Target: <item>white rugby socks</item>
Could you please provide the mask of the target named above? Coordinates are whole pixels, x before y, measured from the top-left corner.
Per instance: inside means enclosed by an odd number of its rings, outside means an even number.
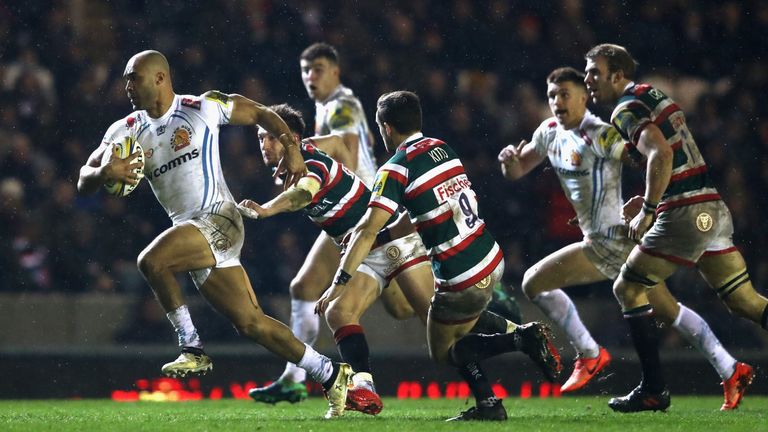
[[[305,344],[305,352],[301,359],[297,365],[304,370],[317,382],[322,384],[329,380],[333,372],[333,365],[331,360],[327,357],[317,352],[309,345]]]
[[[290,327],[297,339],[309,345],[313,345],[317,338],[319,330],[319,318],[314,312],[315,302],[296,299],[291,299],[291,310]],[[284,371],[278,380],[282,381],[299,382],[303,382],[307,379],[305,370],[292,363],[288,362]]]
[[[193,347],[202,349],[203,345],[201,340],[193,323],[186,304],[166,314],[172,324],[177,335],[180,347]]]
[[[695,312],[679,302],[680,310],[675,320],[672,325],[690,344],[704,355],[712,365],[723,380],[724,381],[731,377],[735,371],[736,360],[727,352],[704,319]]]
[[[577,352],[581,354],[584,358],[596,358],[599,354],[599,346],[586,328],[581,320],[573,302],[565,293],[562,289],[557,289],[550,291],[541,293],[534,297],[532,300],[551,320],[561,327],[568,337],[569,341]]]

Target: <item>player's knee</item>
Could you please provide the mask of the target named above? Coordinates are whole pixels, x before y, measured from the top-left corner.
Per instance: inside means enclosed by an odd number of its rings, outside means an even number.
[[[313,284],[304,278],[297,276],[290,282],[290,294],[291,298],[307,301],[314,301],[318,300],[323,290],[318,288]]]
[[[264,336],[264,327],[260,319],[249,317],[233,321],[232,323],[239,335],[253,340],[259,342]]]
[[[530,299],[532,299],[542,292],[535,282],[535,271],[532,269],[528,269],[525,273],[523,279],[521,288],[526,296]]]
[[[164,270],[164,266],[161,260],[157,259],[151,251],[145,248],[139,255],[137,259],[137,266],[140,272],[145,276],[159,273]]]

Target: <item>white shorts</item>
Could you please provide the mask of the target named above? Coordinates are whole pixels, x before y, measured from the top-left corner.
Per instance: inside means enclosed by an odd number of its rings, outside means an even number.
[[[387,286],[392,279],[407,269],[423,265],[432,265],[420,236],[415,232],[400,238],[395,239],[373,249],[359,267],[357,271],[367,274],[377,281],[380,293]]]
[[[582,249],[589,260],[608,280],[616,280],[624,263],[637,243],[629,238],[625,227],[620,227],[624,229],[613,230],[607,235],[593,234],[585,238],[582,242]]]
[[[206,239],[215,258],[216,262],[213,268],[222,268],[240,266],[240,255],[244,240],[244,228],[242,218],[234,202],[222,201],[213,204],[200,215],[188,221],[200,231]],[[207,268],[188,272],[199,289],[207,279],[212,268]]]

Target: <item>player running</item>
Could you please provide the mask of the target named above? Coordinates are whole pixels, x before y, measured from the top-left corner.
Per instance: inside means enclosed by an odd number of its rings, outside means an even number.
[[[610,44],[594,46],[586,55],[585,82],[593,102],[615,106],[610,120],[625,141],[646,157],[646,188],[641,207],[629,224],[629,237],[641,243],[632,250],[614,285],[614,291],[628,323],[643,371],[641,383],[626,396],[610,399],[609,406],[617,412],[630,412],[648,410],[665,410],[670,404],[670,398],[661,369],[658,352],[658,329],[647,291],[671,275],[680,265],[695,266],[731,311],[768,329],[768,299],[757,293],[751,284],[743,257],[733,243],[733,226],[730,212],[714,186],[702,156],[687,126],[684,113],[667,95],[648,84],[635,84],[634,79],[636,62],[624,47]],[[743,370],[732,397],[727,396],[722,409],[734,409],[755,375],[751,369]]]
[[[427,250],[435,279],[435,290],[428,314],[427,331],[430,354],[435,361],[454,365],[468,383],[477,405],[449,420],[504,420],[508,417],[501,401],[495,396],[479,362],[486,358],[510,351],[522,350],[538,360],[549,380],[556,380],[561,368],[559,354],[548,339],[548,328],[538,323],[528,324],[524,330],[506,334],[485,335],[469,334],[491,297],[490,289],[503,273],[503,254],[480,216],[476,196],[455,152],[445,142],[424,136],[421,132],[421,108],[418,96],[412,92],[399,91],[382,95],[378,101],[376,119],[386,149],[396,154],[379,169],[368,210],[353,231],[349,248],[343,258],[332,286],[318,302],[317,310],[322,313],[337,299],[346,295],[352,274],[366,258],[379,232],[397,212],[401,205],[405,207]]]
[[[426,323],[434,282],[425,248],[413,226],[404,214],[392,214],[382,230],[377,235],[377,240],[360,266],[352,274],[349,284],[352,287],[330,304],[325,312],[326,321],[333,332],[341,357],[350,364],[355,372],[352,378],[353,384],[348,395],[348,408],[374,415],[379,413],[383,406],[374,386],[369,357],[369,348],[360,321],[361,316],[382,293],[390,288],[390,281],[398,281],[405,295],[418,316]],[[315,146],[315,138],[302,141],[301,150],[309,171],[296,185],[261,206],[248,199],[240,202],[244,214],[261,219],[281,213],[301,210],[332,239],[342,246],[348,240],[350,231],[366,211],[371,192],[359,178]],[[284,148],[274,135],[260,127],[258,134],[264,161],[267,166],[275,166],[283,156]],[[483,312],[483,319],[472,331],[487,333],[504,333],[518,329],[524,335],[526,327],[518,326],[488,312]],[[287,105],[270,106],[289,126],[296,139],[305,126],[300,113]]]
[[[564,392],[573,392],[583,387],[610,363],[611,357],[607,350],[597,344],[583,324],[573,302],[560,288],[617,279],[622,264],[636,243],[627,237],[627,227],[622,223],[621,162],[629,157],[625,143],[615,129],[587,110],[587,94],[583,74],[571,67],[555,69],[547,78],[547,97],[553,117],[544,121],[534,133],[531,142],[522,141],[519,146],[509,145],[498,154],[502,171],[507,179],[518,180],[548,158],[558,176],[561,185],[576,212],[579,226],[584,236],[583,241],[565,247],[547,256],[526,271],[523,282],[523,291],[541,310],[564,330],[578,355],[571,376],[560,389]],[[664,324],[675,328],[710,361],[722,379],[725,396],[724,409],[736,409],[746,387],[739,385],[753,371],[749,365],[738,362],[725,350],[708,325],[698,314],[675,300],[664,283],[660,282],[647,295]]]
[[[112,156],[106,164],[101,164],[103,152],[111,150],[111,143],[129,134],[141,144],[145,153],[144,172],[157,199],[171,218],[173,226],[159,235],[138,257],[138,266],[173,325],[178,337],[181,354],[176,360],[162,366],[162,373],[171,376],[184,376],[204,373],[214,366],[203,350],[203,344],[192,321],[175,274],[189,272],[200,292],[212,306],[229,319],[240,334],[253,340],[282,358],[297,364],[322,384],[329,401],[328,417],[340,416],[345,408],[346,395],[352,372],[348,364],[333,362],[296,338],[284,324],[264,314],[239,259],[244,236],[242,220],[223,177],[219,157],[219,130],[222,125],[259,125],[279,137],[286,149],[284,164],[288,170],[286,186],[299,180],[306,171],[297,143],[280,117],[265,107],[242,96],[211,91],[199,96],[174,94],[168,60],[158,51],[142,51],[128,61],[124,74],[127,93],[135,111],[109,127],[101,143],[81,169],[78,188],[81,193],[93,193],[109,180],[136,184],[139,178],[131,171],[141,165],[131,162],[137,154],[122,160]]]

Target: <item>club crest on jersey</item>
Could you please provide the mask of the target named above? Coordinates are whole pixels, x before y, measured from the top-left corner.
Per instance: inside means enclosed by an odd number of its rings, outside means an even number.
[[[145,151],[144,152],[145,158],[147,159],[151,159],[153,155],[154,152],[154,148],[152,148]]]
[[[698,215],[696,219],[696,225],[698,229],[702,232],[707,232],[713,227],[714,223],[713,219],[709,213],[703,212]]]
[[[173,147],[174,151],[178,151],[188,146],[191,142],[192,130],[187,126],[183,125],[178,127],[174,130],[172,139],[171,144]]]
[[[570,162],[572,166],[580,166],[582,162],[582,158],[581,154],[574,150],[571,154],[570,157]]]
[[[448,180],[443,183],[436,186],[433,190],[438,202],[441,203],[465,189],[471,188],[471,183],[465,174],[461,174]]]

